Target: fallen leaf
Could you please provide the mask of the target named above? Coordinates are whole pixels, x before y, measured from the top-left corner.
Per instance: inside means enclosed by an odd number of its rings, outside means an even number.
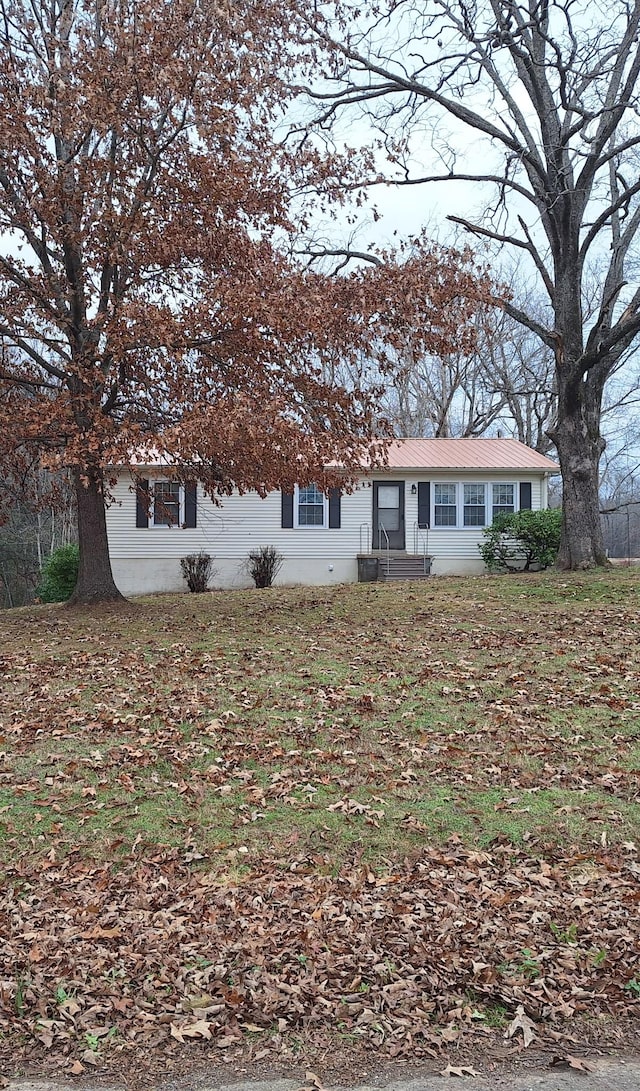
[[[475,1078],[479,1075],[473,1067],[469,1066],[453,1066],[449,1063],[445,1069],[441,1070],[439,1074],[443,1076],[460,1077],[469,1076]]]
[[[555,1041],[562,1041],[566,1042],[577,1043],[577,1038],[563,1031],[555,1031],[547,1027],[546,1034]]]
[[[296,1091],[326,1091],[318,1076],[313,1071],[307,1071],[305,1075],[305,1083]]]
[[[215,1004],[214,998],[208,994],[203,993],[198,995],[185,997],[182,1001],[182,1008],[186,1011],[195,1011],[199,1009],[205,1009]]]
[[[242,642],[245,606],[216,619],[213,645],[209,611],[198,621],[189,601],[184,644],[169,645],[180,619],[144,613],[123,638],[102,615],[98,628],[70,630],[70,616],[25,623],[23,646],[2,647],[0,681],[16,695],[0,748],[0,782],[20,804],[43,816],[43,829],[12,828],[14,803],[0,815],[6,833],[0,918],[11,922],[0,945],[1,1046],[15,1065],[69,1068],[96,1034],[98,1065],[171,1052],[213,1050],[234,1060],[243,1033],[249,1050],[275,1062],[299,1027],[313,1035],[339,1018],[371,1054],[417,1060],[456,1053],[452,1068],[463,1068],[465,1036],[484,1033],[492,998],[508,1011],[499,1055],[521,1054],[535,1027],[517,1022],[521,1003],[554,1053],[579,1082],[584,1071],[566,1060],[565,1048],[582,1047],[580,1019],[609,1011],[605,1043],[636,1014],[634,991],[619,986],[637,977],[637,865],[633,840],[617,843],[612,806],[637,792],[632,742],[611,718],[611,731],[567,739],[562,723],[575,721],[575,708],[611,707],[601,684],[625,688],[629,710],[640,707],[633,685],[640,665],[640,645],[628,644],[636,599],[587,610],[566,600],[559,611],[538,612],[535,596],[526,599],[526,620],[455,596],[446,609],[415,616],[416,600],[398,587],[392,614],[386,613],[385,656],[357,612],[323,621],[337,591],[297,592],[289,627],[285,589],[246,610],[255,628],[240,661],[220,641]],[[507,807],[521,809],[540,792],[559,789],[571,798],[570,812],[589,823],[588,850],[555,839],[547,862],[540,859],[539,828],[531,818],[532,843],[470,847],[453,837],[434,846],[414,813],[402,820],[392,864],[360,852],[374,808],[404,811],[431,782],[440,783],[448,805],[467,784],[484,792],[502,783]],[[213,796],[228,812],[231,830],[212,829],[207,854],[234,852],[232,868],[242,875],[221,883],[222,856],[212,872],[185,858],[200,848],[202,792],[217,792],[221,784],[230,791]],[[450,687],[449,713],[424,731],[400,710],[405,677],[417,678],[427,695],[445,683]],[[290,799],[315,822],[313,837],[296,830],[243,844],[242,829],[257,814],[271,817]],[[76,829],[85,818],[102,814],[109,827],[109,854],[96,853]],[[362,691],[376,693],[375,747],[350,717]],[[336,823],[363,826],[361,846],[336,862]],[[309,660],[325,656],[325,637],[338,674],[319,688]],[[238,718],[217,718],[215,748],[206,732],[223,692],[238,710]],[[138,809],[146,799],[162,819],[162,836],[141,824]],[[420,832],[421,853],[403,856],[403,838]],[[310,605],[319,651],[310,651],[305,613]],[[416,657],[413,626],[434,645]],[[482,720],[482,732],[468,731],[466,707]],[[206,1020],[212,1039],[183,1028]],[[123,771],[134,781],[137,799],[117,779]],[[285,645],[291,671],[274,670]],[[485,1002],[467,998],[471,976]],[[90,775],[96,794],[83,799],[80,791]],[[531,655],[543,636],[551,655]],[[469,613],[482,615],[483,626],[468,626]],[[22,694],[34,693],[25,719]],[[571,944],[575,922],[583,949]],[[113,1042],[104,1032],[114,1023],[119,1031]],[[324,812],[339,799],[339,814]]]
[[[516,1010],[516,1014],[513,1020],[509,1025],[505,1033],[505,1038],[511,1038],[516,1034],[518,1030],[521,1030],[524,1038],[524,1046],[528,1047],[533,1040],[537,1037],[537,1029],[536,1025],[526,1014],[522,1005],[519,1005]]]
[[[588,1073],[594,1073],[598,1071],[597,1067],[594,1063],[590,1062],[583,1058],[571,1055],[567,1055],[560,1057],[554,1057],[551,1062],[552,1067],[566,1066],[572,1069]]]
[[[102,928],[101,926],[97,926],[91,930],[80,933],[80,937],[86,939],[114,938],[118,938],[122,936],[122,933],[119,927],[109,928]]]
[[[205,1020],[201,1019],[180,1028],[183,1036],[190,1038],[200,1037],[208,1040],[212,1038],[211,1029],[212,1024]]]

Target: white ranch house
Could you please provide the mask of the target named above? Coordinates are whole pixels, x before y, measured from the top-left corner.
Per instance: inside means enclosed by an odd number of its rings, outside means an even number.
[[[548,477],[558,472],[556,463],[512,439],[474,439],[411,439],[394,441],[389,448],[388,467],[364,474],[353,493],[323,495],[313,486],[290,493],[273,492],[263,499],[255,493],[226,497],[216,506],[196,484],[185,486],[170,480],[163,465],[137,465],[119,472],[107,518],[110,554],[116,586],[126,595],[186,590],[180,567],[180,557],[203,550],[213,555],[216,572],[212,586],[228,588],[252,585],[243,565],[250,549],[273,545],[285,558],[277,583],[313,585],[375,579],[481,573],[484,567],[478,551],[482,530],[498,512],[548,507]],[[150,504],[140,503],[136,482],[149,492]]]

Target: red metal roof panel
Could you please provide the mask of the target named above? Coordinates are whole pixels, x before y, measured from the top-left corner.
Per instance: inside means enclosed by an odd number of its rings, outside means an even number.
[[[559,468],[555,462],[516,440],[508,438],[482,438],[456,439],[395,439],[390,445],[388,455],[388,466],[393,469],[492,470],[531,470],[551,472],[559,472]]]

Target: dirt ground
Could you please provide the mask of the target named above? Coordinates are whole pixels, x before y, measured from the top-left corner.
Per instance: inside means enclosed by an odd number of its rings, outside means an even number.
[[[623,1021],[616,1027],[580,1026],[579,1037],[567,1035],[563,1041],[532,1042],[528,1047],[503,1038],[497,1031],[491,1038],[469,1034],[445,1056],[413,1063],[410,1057],[388,1060],[369,1048],[319,1049],[297,1060],[278,1062],[272,1057],[259,1063],[236,1055],[222,1062],[220,1052],[207,1053],[206,1047],[192,1049],[173,1059],[147,1056],[137,1068],[129,1055],[123,1055],[122,1069],[76,1078],[42,1074],[0,1077],[0,1087],[8,1091],[437,1091],[466,1084],[475,1091],[640,1091],[640,1055],[637,1028],[632,1021]]]
[[[360,1077],[367,1082],[349,1083],[332,1083],[314,1072],[301,1070],[298,1076],[254,1074],[242,1070],[230,1071],[228,1067],[206,1066],[200,1071],[183,1077],[160,1078],[153,1086],[158,1091],[348,1091],[442,1091],[453,1079],[455,1087],[466,1083],[476,1091],[637,1091],[640,1086],[640,1058],[600,1057],[591,1055],[572,1058],[577,1068],[558,1058],[548,1060],[544,1067],[539,1067],[539,1059],[497,1063],[493,1061],[481,1068],[458,1058],[443,1069],[422,1066],[418,1068],[408,1065],[378,1068],[373,1064],[370,1072],[364,1071]],[[22,1078],[3,1084],[8,1091],[124,1091],[126,1083],[105,1083],[101,1080],[75,1082]]]

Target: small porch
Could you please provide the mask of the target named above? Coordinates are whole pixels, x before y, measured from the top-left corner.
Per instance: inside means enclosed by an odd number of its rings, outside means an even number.
[[[429,488],[425,483],[411,484],[410,499],[417,498],[417,513],[413,502],[410,508],[419,516],[411,522],[407,521],[405,501],[407,490],[406,480],[373,482],[372,522],[361,523],[359,529],[358,582],[425,579],[430,575],[432,558],[429,552],[428,504],[425,490]]]
[[[416,520],[411,528],[412,549],[394,547],[381,521],[375,535],[371,524],[363,523],[360,527],[360,549],[357,555],[358,575],[358,582],[366,582],[400,580],[420,580],[429,577],[431,571],[432,557],[429,551],[428,527],[422,526]],[[383,543],[382,548],[376,548],[379,542]]]
[[[432,559],[430,555],[411,553],[404,551],[392,551],[378,550],[357,554],[358,576],[358,582],[387,582],[401,580],[424,580],[430,576]]]

